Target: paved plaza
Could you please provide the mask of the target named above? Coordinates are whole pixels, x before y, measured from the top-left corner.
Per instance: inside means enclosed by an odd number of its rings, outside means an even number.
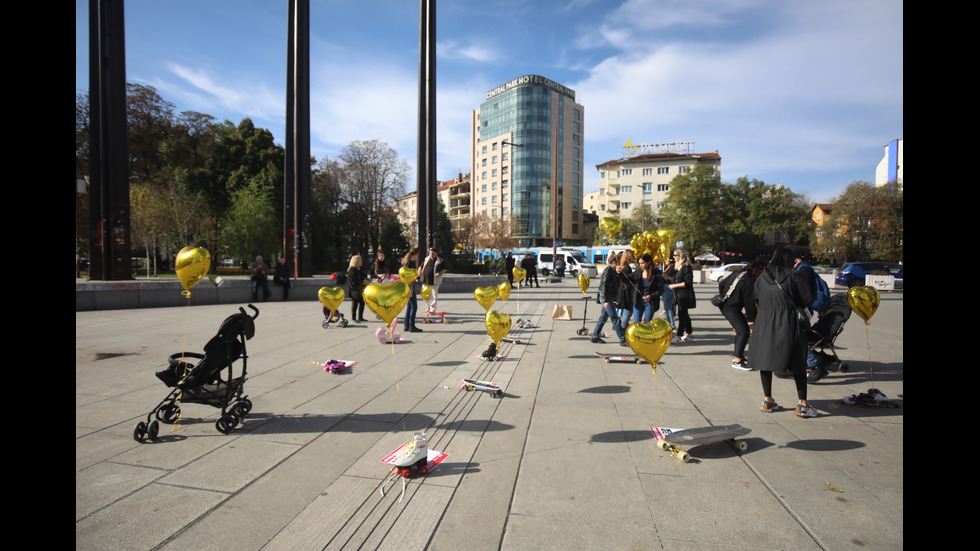
[[[368,322],[324,329],[318,301],[262,302],[248,350],[246,393],[255,406],[242,424],[227,436],[215,429],[218,408],[186,403],[178,431],[165,424],[156,442],[136,443],[132,430],[170,391],[155,376],[175,351],[199,352],[239,304],[76,312],[76,550],[317,550],[324,549],[471,550],[891,550],[904,548],[903,419],[904,409],[903,292],[886,292],[870,324],[852,315],[835,348],[850,368],[809,386],[809,399],[821,414],[815,419],[798,419],[791,409],[764,415],[759,374],[731,369],[733,330],[708,299],[718,291],[716,284],[698,284],[693,340],[669,347],[655,373],[647,363],[603,363],[594,352],[629,353],[611,336],[603,346],[575,333],[583,326],[583,295],[572,278],[533,289],[514,289],[507,304],[497,301],[495,309],[536,325],[511,331],[521,343],[502,343],[503,358],[489,363],[478,358],[489,342],[482,308],[469,293],[441,293],[438,300],[450,323],[419,324],[425,332],[402,335],[406,342],[383,346],[374,335],[381,323],[367,310]],[[695,448],[686,464],[657,449],[650,426],[684,428],[735,423],[751,428],[745,453],[724,442]],[[391,482],[385,495],[379,491],[390,471],[379,459],[408,441],[414,431],[425,431],[430,448],[449,455],[431,474],[407,481],[403,499],[401,479]],[[846,406],[838,401],[874,386],[902,406],[896,409]],[[504,387],[503,398],[458,388],[462,378],[490,379]],[[774,396],[785,407],[796,403],[792,380],[775,379]],[[330,359],[357,360],[357,364],[339,375],[325,372],[321,364]],[[573,321],[551,320],[554,305],[572,305]],[[600,310],[593,300],[585,323],[591,331]]]

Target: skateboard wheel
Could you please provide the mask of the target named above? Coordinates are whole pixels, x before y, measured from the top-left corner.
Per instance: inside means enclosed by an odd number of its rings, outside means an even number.
[[[657,440],[657,445],[659,449],[664,450],[666,451],[667,449],[668,444],[665,440],[661,439],[662,440]]]
[[[686,452],[682,452],[679,456],[682,462],[687,463],[689,462],[691,458],[690,454]]]
[[[747,442],[742,441],[738,441],[740,442],[737,442],[737,446],[740,452],[745,452],[748,450],[748,446]]]

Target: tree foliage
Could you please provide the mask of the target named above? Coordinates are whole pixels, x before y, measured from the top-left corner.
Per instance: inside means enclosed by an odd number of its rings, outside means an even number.
[[[815,228],[811,246],[814,253],[837,262],[880,260],[897,262],[904,260],[903,185],[895,182],[879,187],[867,182],[855,182],[848,186],[842,195],[831,201],[835,206],[821,228]]]
[[[703,164],[696,164],[693,169],[672,179],[669,192],[664,206],[660,211],[665,226],[674,229],[676,238],[685,242],[685,248],[695,254],[708,250],[720,250],[725,243],[726,231],[726,220],[723,199],[724,185],[714,166]]]
[[[378,140],[356,141],[349,143],[340,153],[340,162],[342,169],[339,174],[341,197],[349,226],[352,254],[365,254],[370,250],[377,250],[380,246],[381,232],[390,217],[395,215],[392,208],[399,196],[403,195],[409,172],[408,163],[399,157],[396,151],[387,144]]]

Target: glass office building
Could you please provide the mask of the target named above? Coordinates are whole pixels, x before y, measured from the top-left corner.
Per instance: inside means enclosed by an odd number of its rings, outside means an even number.
[[[551,246],[555,240],[568,246],[583,243],[582,184],[584,110],[575,100],[575,91],[538,75],[525,75],[488,91],[484,102],[473,113],[472,213],[476,216],[512,217],[516,223],[513,232],[523,247]]]

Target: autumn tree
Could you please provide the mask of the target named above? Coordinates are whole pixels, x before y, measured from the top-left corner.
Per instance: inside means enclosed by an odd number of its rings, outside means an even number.
[[[349,143],[342,151],[339,157],[341,167],[340,178],[341,199],[345,207],[345,217],[348,224],[351,254],[366,253],[379,249],[381,232],[392,213],[391,208],[404,192],[409,172],[408,163],[399,157],[396,151],[387,144],[378,140],[357,141]]]
[[[831,201],[835,205],[829,216],[811,242],[815,254],[843,262],[863,260],[904,261],[903,185],[894,181],[879,187],[867,182],[855,182],[848,186],[842,195]]]

